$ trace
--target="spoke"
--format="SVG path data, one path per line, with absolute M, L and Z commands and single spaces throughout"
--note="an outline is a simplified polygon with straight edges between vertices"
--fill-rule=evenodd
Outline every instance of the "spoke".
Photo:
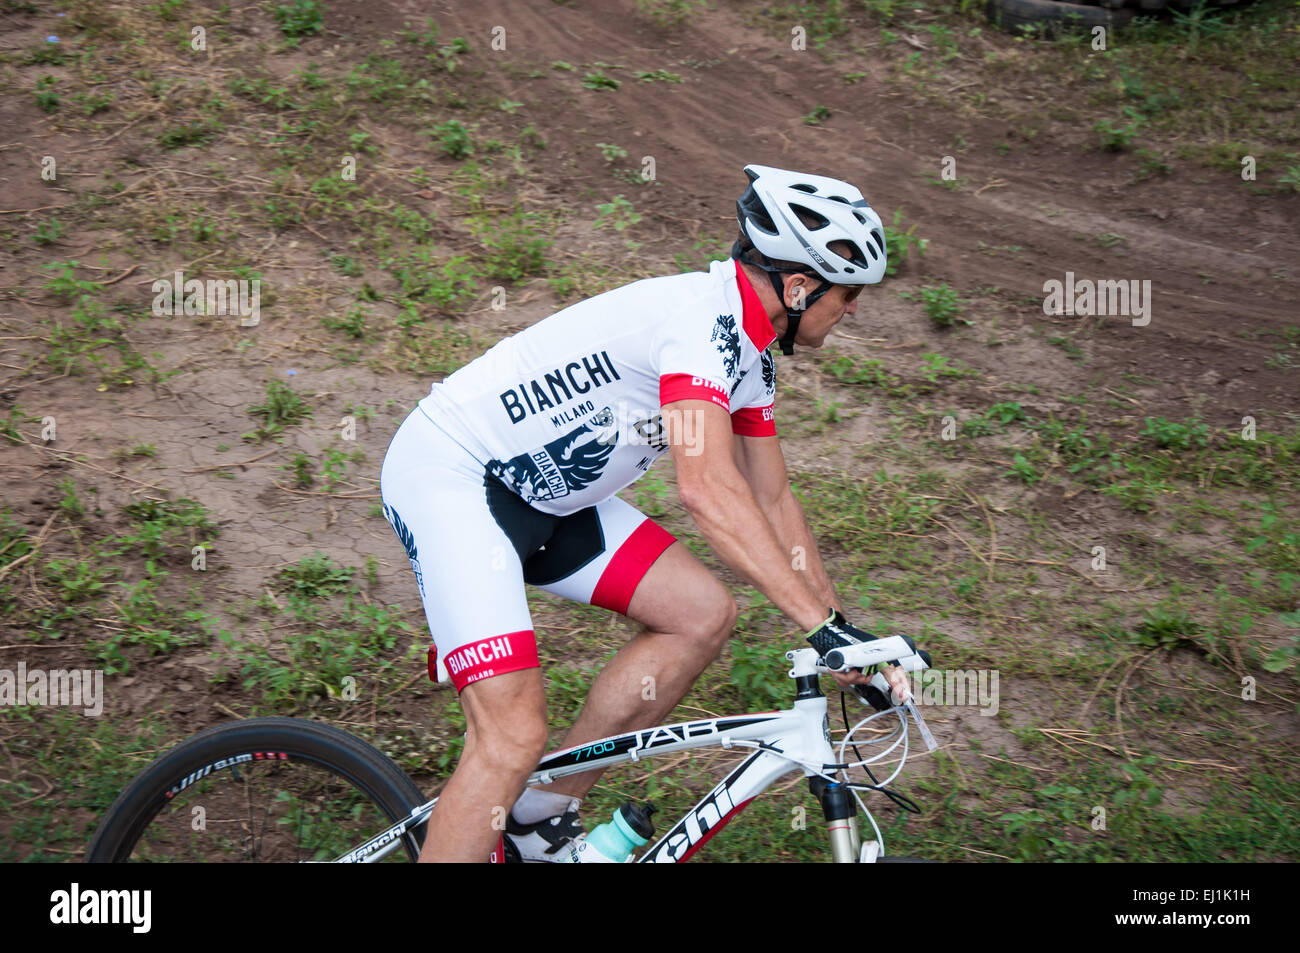
M 261 834 L 258 842 L 260 846 L 265 843 L 268 818 L 271 814 L 274 798 L 268 797 L 265 811 L 262 818 L 262 823 Z M 276 772 L 276 766 L 272 766 L 270 774 L 274 775 Z
M 305 814 L 304 810 L 300 808 L 298 812 L 298 823 L 297 840 L 295 858 L 296 862 L 301 863 L 302 855 L 302 833 L 303 819 Z

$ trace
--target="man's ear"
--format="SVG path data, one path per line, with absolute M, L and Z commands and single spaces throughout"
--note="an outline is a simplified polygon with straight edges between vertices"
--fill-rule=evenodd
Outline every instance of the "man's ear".
M 806 286 L 810 283 L 807 276 L 797 273 L 783 275 L 785 295 L 782 303 L 783 307 L 793 307 L 797 310 L 803 310 L 804 301 L 810 289 Z

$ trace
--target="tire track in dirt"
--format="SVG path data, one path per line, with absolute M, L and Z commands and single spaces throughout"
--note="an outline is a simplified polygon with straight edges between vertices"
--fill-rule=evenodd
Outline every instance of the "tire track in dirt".
M 660 181 L 651 212 L 686 226 L 691 235 L 731 235 L 731 201 L 744 185 L 739 168 L 746 162 L 802 167 L 858 181 L 886 220 L 898 206 L 931 242 L 930 252 L 913 267 L 927 277 L 951 282 L 964 291 L 991 285 L 1042 299 L 1043 282 L 1072 270 L 1078 278 L 1151 279 L 1154 315 L 1149 329 L 1110 319 L 1099 332 L 1094 360 L 1122 371 L 1136 361 L 1156 378 L 1173 365 L 1213 363 L 1249 374 L 1233 404 L 1270 405 L 1295 399 L 1294 379 L 1286 368 L 1265 368 L 1270 343 L 1241 338 L 1239 330 L 1279 330 L 1296 320 L 1299 200 L 1270 195 L 1264 208 L 1228 176 L 1197 185 L 1186 178 L 1121 187 L 1135 172 L 1136 159 L 1084 150 L 1088 132 L 1077 129 L 1054 144 L 1041 135 L 1032 148 L 998 159 L 988 148 L 1010 128 L 994 120 L 969 120 L 913 102 L 885 81 L 883 65 L 846 61 L 828 66 L 811 53 L 791 52 L 784 38 L 741 25 L 736 7 L 694 15 L 682 29 L 656 27 L 635 16 L 632 2 L 553 6 L 501 0 L 448 9 L 443 33 L 486 39 L 495 24 L 506 27 L 510 62 L 544 71 L 543 76 L 523 83 L 487 66 L 482 81 L 507 93 L 537 100 L 553 140 L 565 130 L 575 172 L 556 162 L 544 172 L 549 188 L 562 194 L 583 186 L 619 192 L 593 145 L 597 140 L 632 145 L 612 130 L 629 130 L 645 153 L 656 156 Z M 553 60 L 626 64 L 631 69 L 667 68 L 683 76 L 683 84 L 637 82 L 624 70 L 606 70 L 623 81 L 619 91 L 588 91 L 579 85 L 580 74 L 551 70 Z M 983 193 L 941 191 L 927 183 L 957 132 L 989 152 L 960 158 L 962 176 L 1006 183 Z M 1022 246 L 1019 261 L 974 254 L 979 244 Z M 800 121 L 816 105 L 828 105 L 833 115 L 825 127 L 812 129 Z M 1107 234 L 1124 236 L 1123 249 L 1108 249 L 1087 240 Z M 1024 324 L 1053 320 L 1029 306 L 1017 314 Z M 847 67 L 870 74 L 852 87 L 841 81 Z M 700 70 L 682 66 L 682 61 L 709 64 Z

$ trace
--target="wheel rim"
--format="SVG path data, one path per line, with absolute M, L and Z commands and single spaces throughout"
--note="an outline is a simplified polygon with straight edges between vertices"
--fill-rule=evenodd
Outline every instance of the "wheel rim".
M 241 760 L 243 755 L 220 759 L 166 781 L 155 801 L 144 810 L 118 846 L 114 860 L 121 862 L 330 862 L 387 829 L 407 812 L 385 809 L 382 799 L 363 781 L 312 756 L 280 751 L 259 753 L 257 760 Z M 404 835 L 402 849 L 391 851 L 385 861 L 411 860 L 419 849 L 414 834 Z

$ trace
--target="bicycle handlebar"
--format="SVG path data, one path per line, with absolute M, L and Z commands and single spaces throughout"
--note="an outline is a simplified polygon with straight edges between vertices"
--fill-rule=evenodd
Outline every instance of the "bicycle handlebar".
M 871 666 L 896 660 L 906 672 L 928 667 L 926 661 L 917 654 L 913 646 L 902 636 L 891 636 L 867 642 L 854 644 L 832 649 L 824 654 L 823 660 L 825 667 L 832 671 L 842 672 L 855 668 L 864 669 Z

